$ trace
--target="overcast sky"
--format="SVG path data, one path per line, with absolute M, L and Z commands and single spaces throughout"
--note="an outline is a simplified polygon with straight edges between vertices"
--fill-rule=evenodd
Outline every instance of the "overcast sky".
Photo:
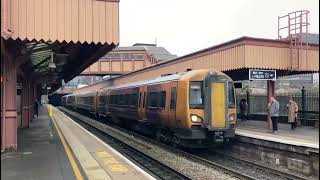
M 173 54 L 180 56 L 243 36 L 259 37 L 277 39 L 277 17 L 298 10 L 310 10 L 310 15 L 309 20 L 311 24 L 309 31 L 315 33 L 319 33 L 319 0 L 221 0 L 120 0 L 120 46 L 130 46 L 137 42 L 142 43 L 154 43 L 156 38 L 158 46 L 163 46 Z

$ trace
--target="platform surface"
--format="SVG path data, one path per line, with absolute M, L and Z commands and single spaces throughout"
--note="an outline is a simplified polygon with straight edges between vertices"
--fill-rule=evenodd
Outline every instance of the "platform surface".
M 116 151 L 76 123 L 57 109 L 49 105 L 42 105 L 39 110 L 39 117 L 34 119 L 30 124 L 30 128 L 23 129 L 19 129 L 18 136 L 18 152 L 7 152 L 1 154 L 1 180 L 71 180 L 75 179 L 80 180 L 84 179 L 97 180 L 137 180 L 154 179 L 154 178 Z
M 319 149 L 319 128 L 309 127 L 303 127 L 305 126 L 298 127 L 294 130 L 291 130 L 291 124 L 278 124 L 278 132 L 275 134 L 271 133 L 267 126 L 267 122 L 261 121 L 248 120 L 246 121 L 239 121 L 238 126 L 236 130 L 236 135 L 245 136 L 253 138 L 262 139 L 270 141 L 279 142 L 281 143 L 307 147 Z
M 52 108 L 52 115 L 54 120 L 58 125 L 65 138 L 86 175 L 90 179 L 103 179 L 126 180 L 134 180 L 155 179 L 140 168 L 118 152 L 86 130 L 79 125 L 56 108 L 50 106 L 49 109 Z
M 71 180 L 76 179 L 69 161 L 54 126 L 48 116 L 47 108 L 44 106 L 40 106 L 39 111 L 39 117 L 33 119 L 29 128 L 22 129 L 18 129 L 18 152 L 9 152 L 1 154 L 1 180 L 44 180 L 42 179 L 51 180 Z

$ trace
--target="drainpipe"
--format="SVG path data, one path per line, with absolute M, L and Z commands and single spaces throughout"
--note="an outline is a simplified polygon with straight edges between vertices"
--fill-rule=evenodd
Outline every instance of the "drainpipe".
M 9 5 L 8 0 L 3 0 L 3 15 L 2 13 L 3 17 L 3 32 L 2 30 L 1 35 L 6 39 L 8 39 L 12 34 L 12 33 L 9 29 L 8 25 L 8 21 L 9 15 L 8 17 L 9 12 L 8 3 Z

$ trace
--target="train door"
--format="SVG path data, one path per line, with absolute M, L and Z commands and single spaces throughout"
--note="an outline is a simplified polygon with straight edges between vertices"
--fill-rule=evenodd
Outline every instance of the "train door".
M 169 126 L 169 97 L 170 87 L 170 83 L 166 83 L 161 85 L 161 89 L 159 93 L 159 108 L 160 120 L 161 124 L 165 126 Z
M 99 98 L 99 94 L 98 96 L 99 92 L 100 91 L 96 91 L 93 96 L 93 103 L 94 101 L 93 106 L 93 111 L 95 112 L 93 112 L 95 115 L 98 114 L 99 101 L 100 101 Z
M 138 106 L 139 114 L 138 112 L 139 116 L 139 120 L 145 121 L 147 119 L 145 114 L 146 98 L 147 87 L 146 86 L 143 86 L 139 87 L 139 99 Z
M 160 124 L 160 118 L 159 97 L 161 89 L 161 85 L 159 84 L 156 85 L 149 85 L 147 89 L 146 96 L 146 100 L 145 113 L 149 123 L 156 124 Z
M 170 127 L 177 127 L 176 116 L 176 105 L 177 89 L 177 82 L 174 82 L 170 83 L 170 90 L 167 92 L 170 92 L 168 99 L 169 97 L 169 101 L 168 103 L 169 105 L 168 110 L 169 108 L 168 121 L 169 121 L 168 124 Z

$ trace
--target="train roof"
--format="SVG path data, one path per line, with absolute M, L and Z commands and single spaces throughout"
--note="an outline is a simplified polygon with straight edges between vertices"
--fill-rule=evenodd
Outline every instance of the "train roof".
M 163 75 L 155 79 L 149 80 L 145 80 L 139 81 L 132 83 L 125 84 L 109 87 L 102 88 L 100 89 L 85 93 L 81 93 L 66 95 L 69 96 L 89 96 L 98 91 L 103 92 L 105 92 L 109 90 L 118 89 L 128 87 L 139 87 L 145 85 L 159 84 L 160 83 L 174 81 L 181 79 L 184 76 L 191 73 L 191 74 L 197 72 L 202 71 L 200 70 L 192 70 L 190 71 L 182 72 L 174 74 Z M 211 70 L 213 71 L 220 75 L 224 75 L 228 77 L 230 79 L 228 76 L 223 73 L 220 72 L 215 70 Z
M 103 88 L 99 91 L 105 91 L 109 90 L 122 88 L 125 87 L 137 87 L 149 84 L 156 84 L 164 82 L 179 80 L 183 75 L 187 73 L 188 72 L 182 72 L 180 73 L 179 73 L 167 75 L 162 76 L 155 79 L 149 80 L 140 81 L 132 83 L 110 87 Z

